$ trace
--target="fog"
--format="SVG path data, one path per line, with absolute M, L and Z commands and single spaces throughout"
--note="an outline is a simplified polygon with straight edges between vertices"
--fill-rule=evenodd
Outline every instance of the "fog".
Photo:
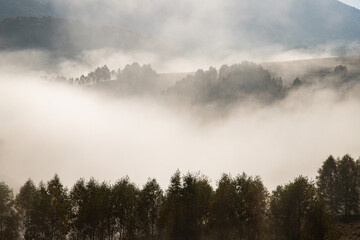
M 200 171 L 212 179 L 214 186 L 223 172 L 235 175 L 244 171 L 251 175 L 260 175 L 268 189 L 274 189 L 276 185 L 285 183 L 301 174 L 314 178 L 317 170 L 328 155 L 341 156 L 348 153 L 357 158 L 360 154 L 360 130 L 357 126 L 360 120 L 360 102 L 356 94 L 356 88 L 345 93 L 329 88 L 310 87 L 292 91 L 286 98 L 271 105 L 264 105 L 249 102 L 237 105 L 226 117 L 203 118 L 190 111 L 184 111 L 150 97 L 130 97 L 114 98 L 85 89 L 52 82 L 42 78 L 43 72 L 23 72 L 19 74 L 2 69 L 0 84 L 0 139 L 0 178 L 16 189 L 30 177 L 36 182 L 49 179 L 56 173 L 60 175 L 64 184 L 70 187 L 79 177 L 92 178 L 114 182 L 127 174 L 138 186 L 144 184 L 149 176 L 158 179 L 162 187 L 166 187 L 171 176 L 178 168 L 182 173 Z
M 359 19 L 359 13 L 352 8 L 335 0 L 310 1 L 306 0 L 270 0 L 265 3 L 259 0 L 245 1 L 225 0 L 227 1 L 211 0 L 206 4 L 185 0 L 171 2 L 162 0 L 149 2 L 143 0 L 127 1 L 104 0 L 100 2 L 96 0 L 66 1 L 51 1 L 50 17 L 38 18 L 29 18 L 21 17 L 0 22 L 1 49 L 10 48 L 14 49 L 35 48 L 50 50 L 59 57 L 68 57 L 79 60 L 84 54 L 91 55 L 100 48 L 108 54 L 115 51 L 115 56 L 123 55 L 132 56 L 137 55 L 137 62 L 145 52 L 153 58 L 156 56 L 163 63 L 170 62 L 166 68 L 173 68 L 173 62 L 189 63 L 194 62 L 202 67 L 213 65 L 238 62 L 242 60 L 264 61 L 296 59 L 313 56 L 335 56 L 359 53 L 359 42 L 356 36 L 360 31 L 360 27 L 354 20 Z M 156 61 L 148 62 L 155 66 Z M 67 18 L 62 19 L 52 17 Z
M 323 161 L 331 154 L 337 157 L 349 153 L 356 159 L 360 154 L 360 104 L 358 84 L 337 87 L 313 84 L 293 90 L 269 103 L 253 101 L 235 101 L 226 113 L 205 104 L 196 106 L 169 101 L 165 98 L 143 95 L 113 97 L 105 93 L 51 81 L 55 76 L 78 77 L 106 64 L 111 69 L 121 69 L 134 62 L 149 64 L 159 73 L 182 73 L 172 79 L 172 84 L 199 69 L 219 68 L 224 64 L 232 65 L 246 60 L 262 63 L 274 77 L 282 77 L 288 88 L 296 77 L 310 76 L 313 82 L 323 81 L 312 71 L 331 70 L 343 60 L 304 65 L 299 62 L 280 64 L 272 62 L 360 54 L 359 40 L 353 38 L 360 30 L 360 25 L 348 20 L 357 19 L 357 15 L 347 7 L 340 7 L 355 16 L 336 13 L 339 3 L 334 0 L 308 1 L 283 0 L 261 1 L 211 0 L 204 3 L 186 0 L 177 1 L 111 0 L 66 0 L 52 2 L 55 15 L 74 20 L 33 19 L 43 31 L 32 31 L 33 35 L 50 36 L 43 41 L 47 48 L 34 38 L 30 42 L 21 37 L 20 45 L 14 47 L 12 39 L 7 39 L 11 50 L 2 48 L 0 55 L 0 178 L 16 190 L 30 177 L 36 182 L 49 180 L 56 172 L 69 188 L 81 177 L 114 182 L 127 174 L 138 185 L 144 184 L 149 177 L 155 177 L 165 189 L 171 176 L 178 168 L 182 173 L 200 171 L 211 179 L 214 186 L 222 173 L 260 175 L 267 187 L 271 190 L 301 174 L 314 179 Z M 351 62 L 350 71 L 358 69 L 359 61 Z M 262 83 L 263 92 L 259 91 L 257 97 L 266 94 L 267 88 Z M 26 29 L 25 20 L 19 18 L 20 26 Z M 104 26 L 100 25 L 121 27 L 127 31 Z M 55 21 L 55 30 L 47 23 Z M 200 87 L 193 97 L 198 98 Z M 29 42 L 37 46 L 28 48 Z
M 151 65 L 160 72 L 192 72 L 200 68 L 219 67 L 223 64 L 231 64 L 245 60 L 260 62 L 283 61 L 324 57 L 354 55 L 360 53 L 359 41 L 356 36 L 360 32 L 360 28 L 354 19 L 359 19 L 359 14 L 349 7 L 335 0 L 310 1 L 306 0 L 270 0 L 266 3 L 258 0 L 227 1 L 211 0 L 205 4 L 187 0 L 173 1 L 157 0 L 150 3 L 145 0 L 122 1 L 106 0 L 102 1 L 92 0 L 66 1 L 51 1 L 51 15 L 71 20 L 49 18 L 39 19 L 19 19 L 5 25 L 6 32 L 2 32 L 0 48 L 4 51 L 10 50 L 3 48 L 8 45 L 19 52 L 30 51 L 32 55 L 37 54 L 42 56 L 28 58 L 27 52 L 14 58 L 15 63 L 28 59 L 27 64 L 32 66 L 36 64 L 37 70 L 50 69 L 58 74 L 69 76 L 86 72 L 98 66 L 106 64 L 111 68 L 117 68 L 133 62 Z M 20 31 L 11 31 L 16 27 Z M 33 30 L 28 32 L 28 28 Z
M 339 47 L 354 42 L 358 42 L 353 33 L 358 32 L 359 27 L 354 24 L 353 20 L 358 18 L 357 14 L 349 7 L 334 0 L 309 1 L 305 0 L 298 1 L 292 0 L 271 0 L 266 2 L 262 1 L 246 0 L 239 1 L 233 0 L 222 1 L 218 0 L 210 0 L 205 4 L 188 0 L 172 1 L 159 0 L 150 2 L 142 0 L 122 1 L 106 0 L 100 2 L 96 0 L 79 0 L 75 1 L 53 1 L 54 9 L 57 15 L 69 18 L 80 19 L 91 23 L 117 26 L 140 33 L 146 36 L 152 36 L 161 40 L 180 51 L 198 55 L 217 56 L 226 56 L 238 51 L 242 52 L 265 47 L 281 48 L 286 51 L 290 48 L 301 47 L 316 49 L 321 49 L 323 44 L 335 44 Z M 339 14 L 341 11 L 347 14 Z

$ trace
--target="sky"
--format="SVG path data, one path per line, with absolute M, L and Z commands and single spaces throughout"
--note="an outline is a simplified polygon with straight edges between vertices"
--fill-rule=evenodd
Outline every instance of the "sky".
M 360 1 L 358 0 L 339 0 L 342 2 L 349 5 L 357 8 L 360 9 Z

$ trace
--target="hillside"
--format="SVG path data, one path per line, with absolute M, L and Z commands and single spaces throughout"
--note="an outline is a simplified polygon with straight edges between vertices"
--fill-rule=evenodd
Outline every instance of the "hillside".
M 288 96 L 300 89 L 309 93 L 314 89 L 326 89 L 340 93 L 348 94 L 353 91 L 357 95 L 360 85 L 360 71 L 358 67 L 360 63 L 360 56 L 317 59 L 284 62 L 264 63 L 260 65 L 250 62 L 246 62 L 230 65 L 224 64 L 218 69 L 211 67 L 207 70 L 200 69 L 193 73 L 159 74 L 149 65 L 141 66 L 137 63 L 126 65 L 123 69 L 111 70 L 106 66 L 99 67 L 85 75 L 68 79 L 60 77 L 55 80 L 101 92 L 105 94 L 118 97 L 131 96 L 149 96 L 176 107 L 180 106 L 194 110 L 201 115 L 210 110 L 215 110 L 218 116 L 225 116 L 241 104 L 245 106 L 250 102 L 265 106 L 285 102 Z
M 40 0 L 0 0 L 0 19 L 11 17 L 20 16 L 46 16 L 53 15 L 53 9 L 51 3 L 52 2 Z
M 360 56 L 349 56 L 345 57 L 339 57 L 323 58 L 300 60 L 293 61 L 273 62 L 269 62 L 260 64 L 271 73 L 275 77 L 282 77 L 285 82 L 291 82 L 297 77 L 302 78 L 315 77 L 320 77 L 333 71 L 336 66 L 341 65 L 345 65 L 349 71 L 355 73 L 359 72 L 360 60 Z
M 350 51 L 345 48 L 350 44 L 357 44 L 360 37 L 360 10 L 349 6 L 336 0 L 269 0 L 265 2 L 258 0 L 246 0 L 242 1 L 230 0 L 221 1 L 213 8 L 209 9 L 203 6 L 194 5 L 199 8 L 193 12 L 188 12 L 177 11 L 184 5 L 189 6 L 193 5 L 182 1 L 175 3 L 163 1 L 154 3 L 148 11 L 132 11 L 132 5 L 128 3 L 122 3 L 116 4 L 106 0 L 101 5 L 101 10 L 107 13 L 106 17 L 99 15 L 99 5 L 97 1 L 84 0 L 83 4 L 78 4 L 71 1 L 26 0 L 0 0 L 0 18 L 19 16 L 56 16 L 69 19 L 76 19 L 89 23 L 124 27 L 140 33 L 147 33 L 165 40 L 172 46 L 187 51 L 199 49 L 218 50 L 213 48 L 221 45 L 221 50 L 235 51 L 240 50 L 249 50 L 271 45 L 277 45 L 287 48 L 320 48 L 319 46 L 336 49 L 336 55 L 348 55 Z M 222 10 L 221 21 L 213 22 L 211 16 L 215 15 Z M 201 41 L 199 35 L 208 36 L 206 41 Z M 187 20 L 176 22 L 172 24 L 174 18 Z M 132 4 L 137 7 L 141 7 L 141 1 Z M 171 34 L 162 30 L 171 29 Z M 105 45 L 115 45 L 107 42 Z M 128 47 L 125 43 L 122 47 Z M 202 12 L 199 17 L 198 12 Z M 104 45 L 103 40 L 100 45 Z
M 120 23 L 128 29 L 132 29 L 138 32 L 149 32 L 166 40 L 169 44 L 180 47 L 185 51 L 200 49 L 211 51 L 225 49 L 231 51 L 257 49 L 261 47 L 272 45 L 279 45 L 285 48 L 319 48 L 319 45 L 335 48 L 357 42 L 360 37 L 360 10 L 349 6 L 336 0 L 248 0 L 236 1 L 238 0 L 211 1 L 210 7 L 189 3 L 183 0 L 176 3 L 164 1 L 154 3 L 149 11 L 141 12 L 131 11 L 131 5 L 126 3 L 115 5 L 106 0 L 103 7 L 106 11 L 110 5 L 120 14 L 109 14 L 107 18 L 96 17 L 97 5 L 90 1 L 86 1 L 86 8 L 67 2 L 56 6 L 70 18 L 77 18 L 76 14 L 88 22 L 105 23 L 115 25 Z M 193 7 L 192 11 L 179 11 L 183 6 Z M 341 51 L 337 49 L 337 55 L 347 55 L 346 50 Z M 220 16 L 221 21 L 214 21 L 214 16 Z M 173 18 L 184 20 L 173 23 Z M 171 29 L 171 35 L 162 29 Z M 206 42 L 202 40 L 201 36 L 207 36 Z M 133 5 L 140 4 L 141 0 Z M 62 4 L 67 6 L 62 8 Z
M 16 17 L 4 19 L 0 21 L 0 49 L 7 50 L 27 49 L 32 48 L 49 50 L 58 54 L 66 56 L 73 56 L 82 51 L 103 48 L 112 48 L 127 51 L 136 50 L 161 52 L 166 50 L 166 46 L 156 39 L 139 35 L 139 34 L 124 30 L 120 28 L 86 24 L 80 21 L 48 17 Z
M 245 6 L 239 2 L 233 2 L 228 11 L 231 16 L 235 16 L 236 12 L 242 12 L 246 14 L 246 17 L 233 17 L 235 23 L 230 28 L 234 33 L 235 38 L 251 40 L 251 44 L 261 45 L 268 44 L 281 44 L 291 48 L 294 47 L 313 47 L 317 45 L 331 43 L 336 44 L 340 44 L 357 41 L 360 35 L 360 11 L 336 0 L 291 0 L 279 2 L 278 0 L 271 0 L 266 3 L 255 1 L 251 1 Z

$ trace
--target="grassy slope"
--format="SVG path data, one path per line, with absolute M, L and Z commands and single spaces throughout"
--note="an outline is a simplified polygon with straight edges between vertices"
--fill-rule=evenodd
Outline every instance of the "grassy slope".
M 336 66 L 341 65 L 345 65 L 349 71 L 360 71 L 360 56 L 349 56 L 347 57 L 342 57 L 324 58 L 304 60 L 290 61 L 278 62 L 262 63 L 261 65 L 272 73 L 272 75 L 282 77 L 286 82 L 290 82 L 297 77 L 303 77 L 314 76 L 312 77 L 320 76 L 325 73 L 331 72 Z

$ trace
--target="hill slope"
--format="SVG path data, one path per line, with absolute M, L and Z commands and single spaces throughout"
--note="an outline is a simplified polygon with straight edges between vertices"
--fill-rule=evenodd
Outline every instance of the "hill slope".
M 349 6 L 336 0 L 269 0 L 265 1 L 259 0 L 225 0 L 221 1 L 211 0 L 207 6 L 182 0 L 176 2 L 168 1 L 155 2 L 148 11 L 132 11 L 133 7 L 142 8 L 141 1 L 135 1 L 131 4 L 111 4 L 111 0 L 105 0 L 101 6 L 105 12 L 109 12 L 106 18 L 97 15 L 98 5 L 94 1 L 84 0 L 86 7 L 79 6 L 66 0 L 57 5 L 67 17 L 72 18 L 79 16 L 87 21 L 98 23 L 102 21 L 115 25 L 120 23 L 128 29 L 134 29 L 138 32 L 146 32 L 150 31 L 153 35 L 161 37 L 174 46 L 180 45 L 183 50 L 190 50 L 203 49 L 211 51 L 232 50 L 244 50 L 277 44 L 287 48 L 304 47 L 310 48 L 325 44 L 344 46 L 360 39 L 360 10 Z M 182 11 L 185 7 L 186 11 Z
M 134 8 L 142 8 L 141 2 L 115 4 L 110 0 L 104 0 L 100 6 L 102 12 L 107 12 L 106 17 L 99 14 L 99 1 L 84 0 L 82 5 L 69 0 L 60 1 L 38 0 L 0 0 L 0 18 L 15 16 L 58 16 L 71 19 L 79 19 L 94 24 L 103 24 L 115 26 L 123 25 L 127 29 L 131 29 L 141 33 L 149 33 L 167 41 L 171 45 L 186 51 L 204 49 L 211 52 L 225 50 L 235 51 L 240 50 L 258 49 L 258 47 L 273 45 L 280 45 L 287 48 L 303 47 L 308 48 L 316 48 L 320 45 L 345 46 L 355 42 L 359 43 L 360 37 L 360 10 L 349 6 L 336 0 L 244 0 L 240 1 L 236 0 L 211 1 L 215 7 L 206 7 L 200 4 L 191 3 L 181 0 L 176 3 L 169 1 L 162 1 L 154 3 L 147 11 L 133 11 Z M 101 40 L 99 45 L 115 45 L 107 40 Z M 182 6 L 186 6 L 187 11 L 181 11 Z M 128 47 L 122 40 L 122 47 Z M 118 37 L 107 33 L 111 37 Z M 42 34 L 38 38 L 47 36 Z M 337 55 L 346 55 L 341 52 Z M 96 43 L 91 43 L 91 48 Z M 174 18 L 179 20 L 174 22 Z
M 312 77 L 317 78 L 332 72 L 337 65 L 343 65 L 347 67 L 350 72 L 359 73 L 360 56 L 349 56 L 343 57 L 322 58 L 302 60 L 291 61 L 262 63 L 261 65 L 271 73 L 275 77 L 281 77 L 286 83 L 290 83 L 297 77 L 301 78 L 305 78 Z
M 11 17 L 20 16 L 46 16 L 53 15 L 52 12 L 53 14 L 52 6 L 50 1 L 34 0 L 0 0 L 0 19 Z
M 240 18 L 232 17 L 236 21 L 230 28 L 236 37 L 234 38 L 244 38 L 258 45 L 271 44 L 282 44 L 289 47 L 304 46 L 309 47 L 326 43 L 338 43 L 358 41 L 360 38 L 360 10 L 344 4 L 336 0 L 287 0 L 285 1 L 271 0 L 265 3 L 261 3 L 258 0 L 254 1 L 250 1 L 245 8 L 241 3 L 234 2 L 228 10 L 230 15 L 234 16 L 239 12 L 246 13 L 246 17 Z
M 48 17 L 16 17 L 5 19 L 0 22 L 0 49 L 42 49 L 49 50 L 56 53 L 67 56 L 75 56 L 75 54 L 82 51 L 103 48 L 111 48 L 120 49 L 126 51 L 136 50 L 153 51 L 161 52 L 167 48 L 161 42 L 153 38 L 148 37 L 144 37 L 138 34 L 118 28 L 86 24 L 80 21 L 70 20 Z

